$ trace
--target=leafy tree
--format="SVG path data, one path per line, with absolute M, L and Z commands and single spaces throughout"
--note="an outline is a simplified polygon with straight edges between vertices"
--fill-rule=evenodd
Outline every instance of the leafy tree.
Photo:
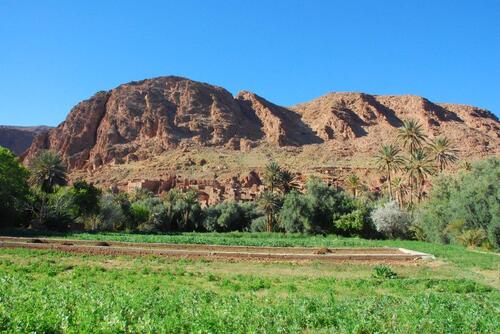
M 294 190 L 287 194 L 284 199 L 283 205 L 279 213 L 280 226 L 285 232 L 292 233 L 300 232 L 300 233 L 312 231 L 313 223 L 312 219 L 313 217 L 313 209 L 312 204 L 308 197 Z
M 411 155 L 417 149 L 422 148 L 423 144 L 426 142 L 427 138 L 424 132 L 422 125 L 415 120 L 411 119 L 409 120 L 404 120 L 403 125 L 400 129 L 398 134 L 398 138 L 401 142 L 404 148 L 408 148 Z
M 389 197 L 391 199 L 393 198 L 392 189 L 392 185 L 391 174 L 396 171 L 400 169 L 404 161 L 403 157 L 400 154 L 400 149 L 396 146 L 392 144 L 387 145 L 382 145 L 375 157 L 377 166 L 381 170 L 386 172 Z
M 0 218 L 0 228 L 4 227 L 20 220 L 24 204 L 26 202 L 28 194 L 28 183 L 27 185 L 28 172 L 19 162 L 16 156 L 8 149 L 0 147 Z
M 223 203 L 207 208 L 203 224 L 204 228 L 208 231 L 213 232 L 241 231 L 249 229 L 252 220 L 258 216 L 255 210 L 255 205 L 252 203 L 245 203 L 241 204 L 233 202 L 229 203 Z
M 439 171 L 442 172 L 445 168 L 451 164 L 455 163 L 458 159 L 458 150 L 453 147 L 450 141 L 447 137 L 438 137 L 432 142 L 431 146 Z
M 125 206 L 124 199 L 111 193 L 105 193 L 100 197 L 99 206 L 99 216 L 101 223 L 100 225 L 94 227 L 95 229 L 100 230 L 117 230 L 121 228 L 126 225 L 127 221 L 127 216 L 124 211 L 124 207 L 129 207 L 130 203 Z M 126 209 L 129 211 L 129 208 Z
M 63 186 L 67 184 L 66 168 L 63 163 L 59 154 L 46 150 L 39 153 L 31 162 L 29 166 L 30 173 L 29 183 L 33 186 L 40 187 L 40 189 L 46 193 L 51 193 L 56 185 Z
M 99 202 L 101 194 L 101 190 L 90 184 L 85 181 L 78 181 L 73 184 L 71 191 L 72 194 L 77 216 L 86 216 L 99 213 Z
M 500 221 L 500 189 L 497 184 L 500 177 L 500 158 L 494 157 L 486 160 L 473 164 L 471 172 L 463 171 L 457 175 L 440 175 L 433 181 L 433 185 L 427 201 L 423 203 L 419 209 L 418 216 L 420 225 L 425 232 L 428 241 L 452 242 L 446 232 L 447 226 L 456 221 L 464 221 L 463 231 L 478 229 L 489 230 L 490 226 Z
M 275 215 L 278 211 L 280 207 L 280 200 L 279 196 L 274 193 L 270 191 L 265 191 L 259 196 L 258 203 L 259 207 L 264 211 L 266 217 L 267 227 L 267 232 L 271 232 L 273 230 L 275 219 Z

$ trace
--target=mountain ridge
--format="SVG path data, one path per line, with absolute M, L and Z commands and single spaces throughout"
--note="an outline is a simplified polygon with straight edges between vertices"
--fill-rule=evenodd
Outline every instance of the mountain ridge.
M 310 101 L 287 107 L 279 106 L 252 92 L 242 90 L 234 96 L 224 88 L 176 76 L 166 76 L 126 83 L 108 91 L 102 91 L 74 106 L 65 120 L 59 126 L 37 136 L 26 153 L 25 162 L 29 162 L 40 150 L 51 149 L 59 152 L 71 171 L 85 170 L 95 174 L 102 166 L 119 165 L 151 159 L 176 149 L 197 146 L 247 152 L 260 147 L 269 147 L 268 159 L 272 159 L 282 148 L 289 147 L 304 148 L 308 146 L 320 145 L 319 155 L 333 155 L 354 160 L 360 156 L 374 153 L 380 144 L 395 136 L 404 119 L 414 118 L 422 124 L 427 135 L 431 138 L 447 134 L 459 147 L 465 157 L 478 157 L 499 154 L 500 124 L 497 117 L 487 110 L 472 106 L 432 102 L 425 98 L 414 95 L 374 95 L 356 92 L 331 92 Z

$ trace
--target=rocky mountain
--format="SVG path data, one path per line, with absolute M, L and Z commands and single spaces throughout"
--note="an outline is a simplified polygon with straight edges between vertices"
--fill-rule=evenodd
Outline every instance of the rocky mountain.
M 223 88 L 179 77 L 168 76 L 128 83 L 106 92 L 99 92 L 89 99 L 81 102 L 72 109 L 64 122 L 48 132 L 38 135 L 26 154 L 26 163 L 42 149 L 52 149 L 61 153 L 65 161 L 72 171 L 98 171 L 103 166 L 130 164 L 137 161 L 150 161 L 174 151 L 191 147 L 225 150 L 236 152 L 249 152 L 266 147 L 265 158 L 270 159 L 287 149 L 292 156 L 311 151 L 309 167 L 324 166 L 326 157 L 336 156 L 344 158 L 348 164 L 356 164 L 357 158 L 374 152 L 381 143 L 391 140 L 404 119 L 413 118 L 420 121 L 430 137 L 445 135 L 454 140 L 464 156 L 476 157 L 500 153 L 500 123 L 494 115 L 486 110 L 470 106 L 434 103 L 422 97 L 408 95 L 398 96 L 381 96 L 358 93 L 330 93 L 309 102 L 290 107 L 278 106 L 251 92 L 244 91 L 234 96 Z
M 43 132 L 50 130 L 50 127 L 44 126 L 21 127 L 19 126 L 0 126 L 0 145 L 9 149 L 13 151 L 16 155 L 20 155 L 29 148 L 35 136 Z

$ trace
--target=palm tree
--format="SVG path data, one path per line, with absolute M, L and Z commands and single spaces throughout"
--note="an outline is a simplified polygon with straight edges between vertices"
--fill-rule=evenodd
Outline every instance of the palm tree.
M 431 145 L 432 151 L 433 151 L 436 163 L 439 170 L 441 172 L 449 165 L 456 162 L 458 159 L 458 150 L 453 147 L 451 141 L 446 137 L 437 137 Z
M 391 173 L 395 171 L 399 170 L 404 161 L 400 153 L 400 149 L 396 146 L 392 144 L 387 145 L 382 145 L 375 157 L 377 166 L 378 166 L 379 170 L 385 171 L 387 175 L 389 197 L 392 201 L 392 190 Z
M 355 174 L 351 174 L 346 180 L 346 186 L 352 193 L 354 198 L 358 197 L 357 196 L 357 191 L 361 188 L 362 184 L 359 177 Z
M 263 177 L 265 182 L 268 184 L 269 188 L 270 191 L 273 192 L 280 182 L 280 178 L 282 171 L 281 167 L 275 162 L 271 162 L 266 165 Z
M 67 173 L 66 168 L 62 161 L 60 155 L 52 151 L 42 151 L 32 160 L 29 166 L 30 172 L 30 176 L 29 181 L 30 185 L 40 187 L 41 190 L 46 193 L 51 193 L 56 185 L 62 186 L 67 184 Z
M 267 232 L 271 232 L 273 228 L 274 217 L 275 213 L 279 210 L 280 205 L 280 201 L 278 196 L 274 193 L 270 191 L 264 191 L 260 196 L 258 200 L 258 204 L 263 211 L 264 211 L 266 215 L 267 227 Z
M 416 149 L 421 148 L 423 144 L 427 139 L 423 129 L 422 125 L 415 120 L 412 119 L 408 120 L 404 120 L 402 128 L 401 127 L 398 134 L 398 138 L 402 143 L 404 148 L 409 148 L 409 153 L 412 154 Z
M 186 192 L 182 198 L 182 205 L 181 203 L 182 209 L 183 222 L 185 229 L 188 225 L 191 213 L 197 205 L 199 205 L 198 198 L 198 194 L 196 190 L 195 189 L 191 189 Z
M 292 190 L 298 188 L 298 184 L 295 181 L 295 175 L 291 172 L 290 171 L 285 169 L 281 169 L 279 173 L 277 183 L 277 187 L 281 190 L 283 194 L 287 194 L 288 193 Z
M 404 198 L 408 192 L 407 185 L 402 177 L 396 177 L 393 181 L 392 185 L 395 190 L 396 200 L 399 204 L 402 208 L 404 204 Z
M 427 151 L 418 147 L 411 155 L 407 162 L 406 169 L 408 173 L 410 186 L 410 203 L 413 204 L 412 194 L 415 186 L 415 189 L 417 194 L 417 198 L 420 202 L 422 195 L 422 188 L 426 178 L 431 175 L 435 174 L 435 167 L 432 159 Z

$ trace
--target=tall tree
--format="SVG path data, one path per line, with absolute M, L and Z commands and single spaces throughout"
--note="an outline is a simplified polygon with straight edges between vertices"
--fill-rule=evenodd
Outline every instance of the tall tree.
M 346 185 L 347 189 L 351 191 L 354 198 L 358 197 L 357 196 L 358 191 L 362 186 L 362 184 L 360 178 L 355 174 L 351 174 L 346 180 Z
M 8 149 L 0 147 L 0 228 L 4 227 L 8 224 L 14 222 L 20 215 L 28 194 L 28 186 L 27 184 L 28 172 L 19 162 L 18 158 Z
M 290 171 L 285 169 L 281 169 L 278 176 L 277 185 L 283 194 L 288 194 L 291 190 L 299 188 L 296 182 L 295 181 L 295 175 L 291 172 Z
M 41 190 L 46 193 L 51 193 L 56 185 L 60 185 L 62 186 L 67 184 L 67 173 L 66 168 L 61 159 L 60 155 L 52 151 L 43 151 L 31 161 L 29 167 L 31 174 L 29 180 L 30 185 L 40 187 Z
M 458 150 L 454 148 L 450 140 L 446 137 L 438 137 L 432 142 L 431 146 L 437 166 L 441 173 L 445 168 L 451 164 L 455 163 L 458 159 Z
M 191 213 L 196 209 L 198 208 L 199 204 L 197 191 L 194 189 L 189 189 L 182 197 L 181 204 L 181 208 L 183 220 L 184 228 L 188 227 L 189 221 L 191 217 Z
M 409 149 L 409 153 L 412 154 L 416 149 L 421 148 L 426 141 L 427 137 L 424 132 L 422 125 L 415 120 L 411 119 L 403 121 L 403 126 L 399 129 L 398 138 L 401 142 L 404 147 Z
M 282 171 L 281 167 L 275 162 L 271 162 L 266 165 L 263 177 L 264 178 L 264 182 L 267 183 L 269 189 L 272 193 L 277 188 L 280 182 L 280 179 Z
M 410 203 L 413 204 L 412 195 L 413 190 L 415 189 L 418 201 L 420 201 L 422 196 L 422 189 L 424 184 L 427 177 L 435 173 L 435 167 L 433 161 L 428 152 L 428 151 L 421 148 L 417 148 L 411 155 L 407 162 L 406 167 L 407 172 L 409 177 L 410 187 Z
M 408 193 L 407 184 L 403 178 L 401 177 L 397 177 L 395 178 L 394 178 L 392 186 L 395 191 L 395 196 L 398 203 L 400 207 L 403 207 L 406 194 Z
M 381 170 L 386 172 L 389 196 L 392 201 L 393 196 L 392 189 L 392 183 L 391 174 L 396 171 L 400 169 L 404 161 L 403 157 L 400 154 L 400 149 L 396 146 L 392 144 L 387 145 L 382 145 L 379 150 L 375 157 L 377 166 Z
M 274 218 L 275 214 L 278 212 L 280 205 L 280 200 L 277 194 L 270 191 L 264 191 L 260 196 L 258 200 L 258 205 L 264 212 L 266 216 L 267 228 L 267 232 L 271 232 L 273 230 Z

